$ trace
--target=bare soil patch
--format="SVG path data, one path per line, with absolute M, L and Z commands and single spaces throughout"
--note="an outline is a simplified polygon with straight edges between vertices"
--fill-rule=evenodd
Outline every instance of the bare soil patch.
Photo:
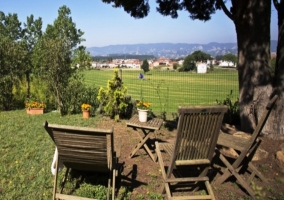
M 140 149 L 133 158 L 129 158 L 129 154 L 139 141 L 134 129 L 126 126 L 127 119 L 117 122 L 105 116 L 99 124 L 99 128 L 107 128 L 114 127 L 115 139 L 116 144 L 121 144 L 121 154 L 119 161 L 121 167 L 120 174 L 117 186 L 121 189 L 122 186 L 132 193 L 131 199 L 141 199 L 142 194 L 145 196 L 150 193 L 162 193 L 163 183 L 161 174 L 158 162 L 153 162 L 151 158 L 146 153 L 144 149 Z M 262 195 L 266 196 L 260 199 L 284 199 L 284 165 L 276 159 L 276 152 L 281 150 L 280 146 L 284 141 L 278 140 L 272 140 L 268 138 L 262 138 L 262 142 L 260 148 L 268 152 L 268 157 L 254 162 L 254 164 L 268 180 L 269 185 L 264 184 L 260 179 L 254 179 L 256 188 Z M 250 199 L 250 196 L 239 186 L 234 178 L 228 180 L 217 188 L 214 184 L 214 179 L 220 175 L 221 166 L 217 159 L 214 159 L 213 167 L 208 175 L 210 178 L 216 199 L 223 200 L 230 199 Z M 170 126 L 165 125 L 151 137 L 151 139 L 148 144 L 154 151 L 154 141 L 156 140 L 160 141 L 173 142 L 176 134 L 177 133 L 173 122 Z

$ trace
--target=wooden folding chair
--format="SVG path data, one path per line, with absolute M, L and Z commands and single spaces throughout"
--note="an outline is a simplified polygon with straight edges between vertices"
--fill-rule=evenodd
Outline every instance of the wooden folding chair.
M 203 107 L 178 107 L 179 118 L 176 139 L 174 144 L 155 142 L 158 160 L 162 173 L 164 183 L 164 187 L 168 199 L 215 199 L 207 174 L 209 168 L 211 164 L 211 162 L 224 115 L 227 111 L 227 106 L 207 106 Z M 199 184 L 204 182 L 207 194 L 192 194 L 199 189 Z M 179 192 L 180 188 L 182 188 L 183 192 Z
M 258 124 L 253 133 L 249 139 L 242 138 L 224 133 L 220 133 L 217 143 L 220 147 L 216 148 L 216 154 L 224 164 L 227 168 L 221 172 L 223 172 L 223 175 L 216 179 L 215 184 L 219 185 L 226 181 L 229 177 L 234 176 L 242 187 L 254 198 L 255 194 L 250 185 L 250 184 L 255 176 L 259 177 L 263 182 L 268 183 L 262 174 L 257 169 L 252 163 L 252 159 L 255 153 L 261 142 L 259 136 L 263 128 L 274 105 L 278 97 L 276 94 L 269 102 L 266 107 Z M 229 157 L 234 160 L 232 164 L 227 158 L 230 156 L 222 152 L 222 147 L 225 147 L 234 149 L 238 155 L 237 157 Z M 250 172 L 250 176 L 246 181 L 241 172 Z
M 48 124 L 48 122 L 44 122 L 44 127 L 54 142 L 58 150 L 58 156 L 56 160 L 56 170 L 54 182 L 53 199 L 59 198 L 60 199 L 88 199 L 86 198 L 78 197 L 70 195 L 62 194 L 63 187 L 70 169 L 74 169 L 86 171 L 100 172 L 104 172 L 109 173 L 108 184 L 108 190 L 107 199 L 111 198 L 110 197 L 110 186 L 112 180 L 112 199 L 114 199 L 115 193 L 115 179 L 117 175 L 117 164 L 119 155 L 117 155 L 114 149 L 113 129 L 97 129 L 93 128 L 69 126 L 53 124 Z M 59 158 L 64 165 L 67 169 L 63 180 L 61 184 L 62 186 L 60 192 L 57 194 L 57 190 L 58 166 Z

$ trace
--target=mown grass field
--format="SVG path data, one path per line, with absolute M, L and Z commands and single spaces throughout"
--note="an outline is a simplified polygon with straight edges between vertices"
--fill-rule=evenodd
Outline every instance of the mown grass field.
M 174 72 L 165 70 L 161 71 L 156 71 L 152 70 L 146 73 L 144 80 L 138 78 L 139 73 L 143 71 L 137 70 L 122 69 L 122 79 L 124 84 L 127 88 L 129 94 L 133 100 L 140 99 L 141 93 L 144 100 L 150 102 L 153 112 L 158 114 L 165 111 L 168 115 L 176 112 L 178 106 L 199 105 L 216 105 L 216 99 L 220 100 L 224 100 L 232 89 L 234 98 L 238 98 L 238 81 L 237 70 L 220 69 L 216 69 L 212 72 L 204 74 L 191 73 L 187 72 Z M 113 69 L 106 70 L 93 70 L 84 72 L 85 80 L 88 84 L 94 84 L 106 88 L 107 84 L 107 81 L 111 79 L 113 75 Z

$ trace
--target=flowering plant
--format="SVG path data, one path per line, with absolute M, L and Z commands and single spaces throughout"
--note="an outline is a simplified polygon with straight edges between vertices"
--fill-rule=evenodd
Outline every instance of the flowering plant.
M 82 110 L 87 111 L 89 111 L 91 107 L 91 105 L 89 104 L 85 104 L 85 103 L 81 105 Z
M 151 105 L 149 102 L 146 102 L 142 100 L 137 100 L 136 105 L 137 108 L 140 109 L 145 110 L 149 110 Z
M 37 101 L 30 101 L 25 103 L 25 108 L 46 108 L 46 105 L 45 104 L 41 102 L 41 103 Z

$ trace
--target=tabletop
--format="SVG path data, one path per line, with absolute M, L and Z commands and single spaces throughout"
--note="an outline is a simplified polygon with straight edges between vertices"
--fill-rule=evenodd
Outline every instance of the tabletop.
M 147 129 L 150 130 L 159 130 L 163 122 L 163 120 L 159 118 L 154 118 L 150 120 L 149 120 L 146 122 L 140 122 L 138 116 L 139 115 L 135 115 L 126 123 L 127 125 L 127 126 L 135 128 Z

